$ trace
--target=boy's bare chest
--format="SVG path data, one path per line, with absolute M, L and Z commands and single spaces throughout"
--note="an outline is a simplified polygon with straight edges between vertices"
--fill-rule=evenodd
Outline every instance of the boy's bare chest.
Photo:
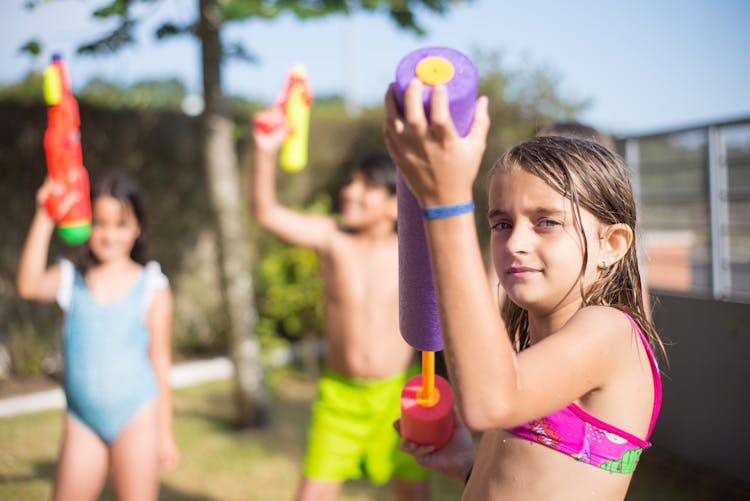
M 366 298 L 373 299 L 390 296 L 398 292 L 398 256 L 396 248 L 363 249 L 354 246 L 338 249 L 327 258 L 321 262 L 324 281 L 330 293 L 338 293 L 351 298 Z

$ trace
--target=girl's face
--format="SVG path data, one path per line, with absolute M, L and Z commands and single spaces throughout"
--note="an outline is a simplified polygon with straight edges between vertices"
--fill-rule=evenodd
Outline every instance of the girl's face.
M 551 188 L 541 179 L 519 168 L 507 173 L 497 173 L 490 179 L 489 194 L 489 221 L 491 228 L 491 247 L 494 266 L 500 282 L 510 298 L 518 305 L 531 313 L 546 315 L 572 303 L 581 304 L 579 277 L 584 255 L 583 241 L 572 202 Z M 597 273 L 596 265 L 600 245 L 599 234 L 602 226 L 592 214 L 581 207 L 581 216 L 589 247 L 588 265 L 584 276 L 587 284 L 591 282 Z
M 130 253 L 136 240 L 142 231 L 131 206 L 115 198 L 108 196 L 102 196 L 94 200 L 92 207 L 92 230 L 89 245 L 93 253 L 99 261 L 103 263 L 126 259 L 130 259 Z
M 342 189 L 340 193 L 341 214 L 344 225 L 349 228 L 356 230 L 371 228 L 384 222 L 391 224 L 395 222 L 395 214 L 393 210 L 395 203 L 394 197 L 390 195 L 386 187 L 373 183 L 361 172 L 355 171 L 350 180 Z

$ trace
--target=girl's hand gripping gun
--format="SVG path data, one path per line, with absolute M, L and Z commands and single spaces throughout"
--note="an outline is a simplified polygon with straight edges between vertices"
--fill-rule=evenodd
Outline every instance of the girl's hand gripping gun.
M 80 122 L 78 105 L 72 94 L 69 75 L 65 64 L 61 56 L 54 55 L 51 63 L 44 72 L 43 79 L 44 98 L 48 106 L 48 127 L 45 133 L 44 143 L 49 177 L 65 188 L 59 192 L 53 192 L 45 202 L 45 209 L 50 216 L 58 222 L 58 232 L 63 241 L 72 245 L 81 244 L 88 239 L 91 229 L 91 213 L 89 179 L 87 170 L 83 167 L 80 139 Z M 75 202 L 70 208 L 60 207 L 60 203 L 69 193 L 78 193 Z
M 403 338 L 414 348 L 422 352 L 422 374 L 413 377 L 406 383 L 401 395 L 401 434 L 407 440 L 422 445 L 431 445 L 439 449 L 450 440 L 455 427 L 452 392 L 448 382 L 434 372 L 434 353 L 443 349 L 438 309 L 421 211 L 417 201 L 402 176 L 397 171 L 398 232 L 399 256 L 399 302 L 400 328 Z M 444 84 L 449 94 L 449 109 L 457 131 L 462 137 L 467 134 L 471 126 L 478 85 L 478 72 L 472 61 L 460 52 L 446 47 L 426 47 L 407 54 L 399 63 L 396 73 L 396 100 L 402 111 L 404 94 L 410 81 L 416 77 L 424 83 L 423 106 L 429 111 L 433 85 Z

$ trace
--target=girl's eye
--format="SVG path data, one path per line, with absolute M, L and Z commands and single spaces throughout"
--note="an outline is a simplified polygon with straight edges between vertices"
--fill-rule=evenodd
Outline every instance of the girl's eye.
M 490 229 L 493 230 L 499 231 L 500 230 L 509 229 L 512 227 L 511 223 L 507 222 L 499 222 L 491 224 Z
M 538 224 L 543 227 L 548 228 L 561 225 L 562 224 L 558 221 L 550 219 L 542 219 Z

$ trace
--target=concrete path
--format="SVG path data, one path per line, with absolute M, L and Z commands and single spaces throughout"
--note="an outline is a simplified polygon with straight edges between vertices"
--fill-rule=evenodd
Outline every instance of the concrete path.
M 229 378 L 234 371 L 231 363 L 226 357 L 218 357 L 212 359 L 186 362 L 174 365 L 170 372 L 170 380 L 173 388 L 181 388 L 205 382 Z M 15 415 L 53 409 L 63 408 L 65 404 L 64 394 L 61 388 L 42 391 L 29 394 L 0 399 L 0 418 Z

